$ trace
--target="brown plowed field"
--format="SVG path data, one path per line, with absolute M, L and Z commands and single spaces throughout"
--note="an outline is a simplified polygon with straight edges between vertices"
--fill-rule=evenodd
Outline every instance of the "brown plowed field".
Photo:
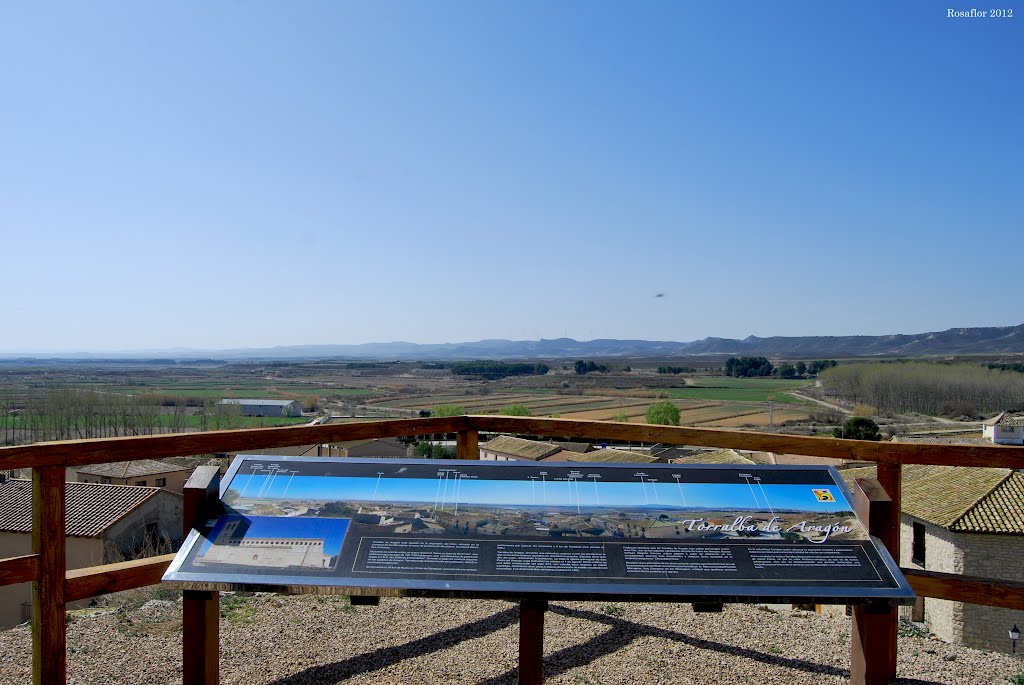
M 711 427 L 721 427 L 725 428 L 738 427 L 746 425 L 768 426 L 770 423 L 770 417 L 768 412 L 759 412 L 708 422 L 704 425 Z M 777 425 L 784 421 L 797 420 L 804 420 L 809 418 L 809 413 L 797 410 L 786 410 L 780 411 L 776 410 L 774 414 L 774 420 Z

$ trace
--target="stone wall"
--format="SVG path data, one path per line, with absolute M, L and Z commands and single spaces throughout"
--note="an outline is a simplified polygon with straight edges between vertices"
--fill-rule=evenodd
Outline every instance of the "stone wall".
M 1024 581 L 1024 536 L 987 534 L 954 534 L 960 542 L 963 552 L 963 574 L 1018 581 Z M 968 604 L 963 607 L 963 644 L 980 649 L 1009 652 L 1011 648 L 1008 632 L 1013 625 L 1024 626 L 1024 612 L 987 606 Z
M 904 514 L 901 527 L 901 554 L 900 565 L 909 568 L 923 568 L 911 561 L 913 542 L 912 524 L 916 522 L 925 524 L 925 570 L 1024 581 L 1024 536 L 954 533 Z M 930 598 L 925 598 L 925 622 L 929 630 L 943 640 L 975 648 L 1006 652 L 1012 648 L 1007 634 L 1012 625 L 1024 626 L 1024 612 Z M 912 607 L 905 607 L 900 610 L 901 617 L 910 618 Z

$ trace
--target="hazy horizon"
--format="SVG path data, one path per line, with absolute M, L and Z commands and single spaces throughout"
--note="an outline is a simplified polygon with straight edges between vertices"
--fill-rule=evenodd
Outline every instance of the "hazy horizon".
M 513 343 L 530 343 L 548 340 L 558 340 L 562 338 L 544 338 L 533 340 L 518 340 L 495 338 L 483 338 L 478 340 L 463 340 L 431 341 L 419 343 L 406 340 L 376 341 L 365 343 L 332 342 L 322 343 L 289 343 L 263 347 L 245 346 L 230 348 L 198 348 L 177 346 L 160 348 L 114 349 L 70 349 L 8 350 L 0 349 L 0 358 L 8 358 L 21 356 L 46 355 L 51 356 L 70 355 L 101 356 L 107 354 L 114 356 L 122 355 L 139 356 L 137 355 L 185 353 L 192 355 L 214 354 L 227 352 L 237 354 L 249 351 L 259 352 L 277 349 L 329 347 L 338 346 L 409 345 L 429 347 L 435 346 L 472 344 L 490 341 L 507 341 Z M 726 338 L 711 334 L 691 340 L 672 340 L 662 339 L 656 340 L 612 338 L 606 338 L 586 340 L 571 339 L 581 343 L 591 342 L 595 340 L 643 340 L 647 342 L 690 343 L 709 338 Z M 895 331 L 880 335 L 918 335 L 943 331 Z M 805 337 L 842 337 L 836 335 L 826 334 L 812 335 Z M 953 326 L 943 330 L 965 328 L 960 326 Z M 1023 324 L 1008 324 L 1008 327 L 1014 327 Z M 799 337 L 782 334 L 781 337 Z M 742 340 L 749 336 L 743 336 L 735 339 Z M 755 337 L 771 337 L 751 335 Z

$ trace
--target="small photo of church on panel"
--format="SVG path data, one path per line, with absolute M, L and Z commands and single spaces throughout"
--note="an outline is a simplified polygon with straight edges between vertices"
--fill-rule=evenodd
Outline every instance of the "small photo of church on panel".
M 349 523 L 347 519 L 326 519 L 287 517 L 261 517 L 225 516 L 220 519 L 196 555 L 193 563 L 200 568 L 222 565 L 311 571 L 318 570 L 334 570 L 337 566 L 340 549 Z

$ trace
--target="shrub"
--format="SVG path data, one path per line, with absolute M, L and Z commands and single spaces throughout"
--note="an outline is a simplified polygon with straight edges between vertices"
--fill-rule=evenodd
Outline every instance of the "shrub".
M 680 422 L 680 413 L 678 408 L 672 403 L 668 401 L 662 401 L 654 404 L 648 407 L 645 413 L 646 422 L 650 424 L 663 425 L 671 425 L 678 426 Z
M 878 426 L 873 420 L 863 417 L 854 417 L 846 420 L 841 428 L 837 428 L 833 430 L 834 437 L 849 439 L 878 441 L 882 437 Z

